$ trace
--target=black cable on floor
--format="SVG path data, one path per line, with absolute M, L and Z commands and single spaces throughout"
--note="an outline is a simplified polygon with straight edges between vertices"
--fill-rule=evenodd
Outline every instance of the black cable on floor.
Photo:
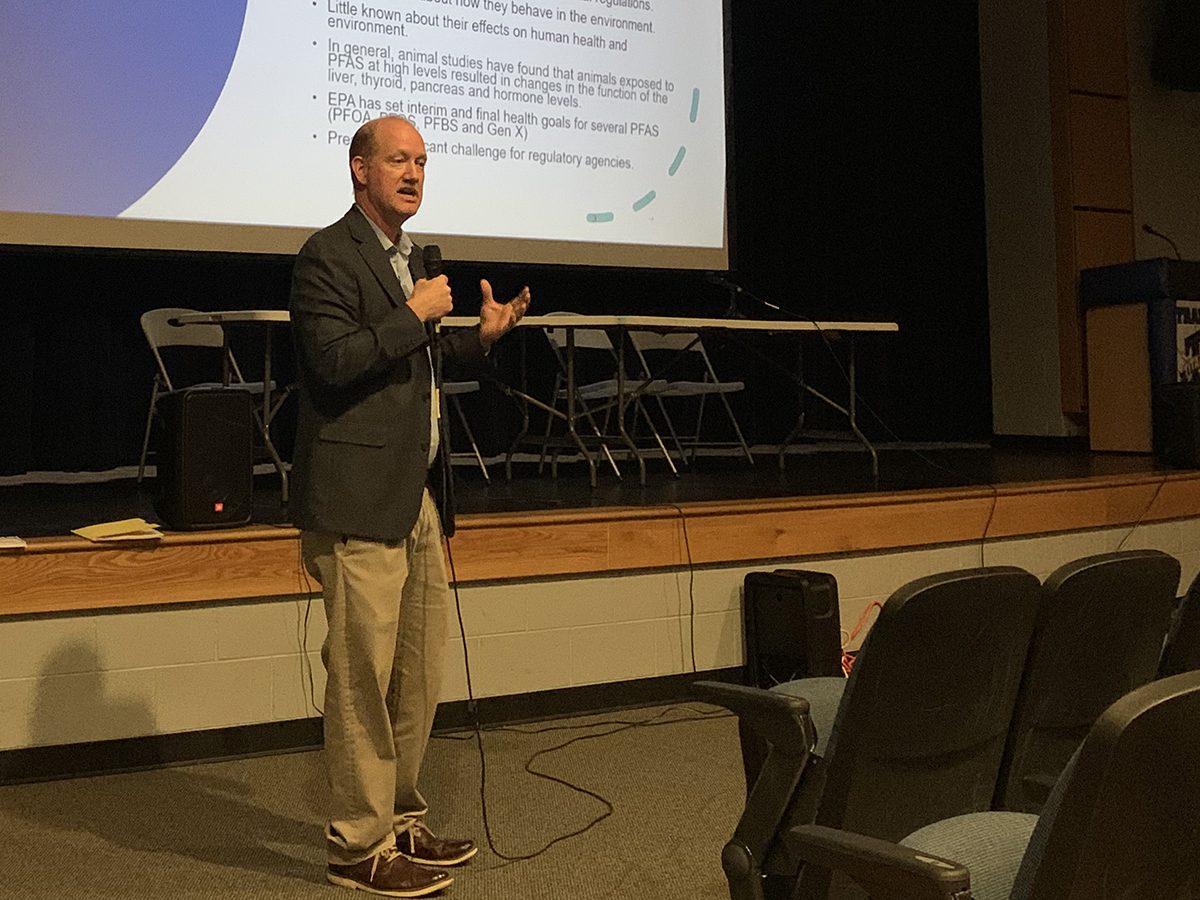
M 611 802 L 600 794 L 555 775 L 534 769 L 533 764 L 541 757 L 585 740 L 605 737 L 635 728 L 729 717 L 730 713 L 722 710 L 658 722 L 671 711 L 687 707 L 671 706 L 644 720 L 602 720 L 595 722 L 527 729 L 513 726 L 500 726 L 490 730 L 532 735 L 557 730 L 563 731 L 602 728 L 610 725 L 614 727 L 596 734 L 579 735 L 554 746 L 537 751 L 524 763 L 524 771 L 597 801 L 604 809 L 581 828 L 554 837 L 532 852 L 520 854 L 508 854 L 497 848 L 487 801 L 487 766 L 482 727 L 473 688 L 467 643 L 457 579 L 450 542 L 446 541 L 447 555 L 450 571 L 450 581 L 454 592 L 456 612 L 464 653 L 464 664 L 468 697 L 467 706 L 471 718 L 473 735 L 480 761 L 480 803 L 485 836 L 489 850 L 505 862 L 526 861 L 541 855 L 557 844 L 585 833 L 613 814 L 614 808 Z

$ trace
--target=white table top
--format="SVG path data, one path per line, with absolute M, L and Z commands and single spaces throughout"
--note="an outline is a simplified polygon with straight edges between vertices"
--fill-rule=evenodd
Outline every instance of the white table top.
M 525 316 L 518 325 L 522 327 L 619 327 L 650 330 L 682 330 L 689 331 L 711 329 L 747 331 L 799 332 L 833 331 L 838 332 L 897 332 L 899 328 L 896 322 L 778 320 L 763 320 L 627 315 L 590 315 L 568 314 Z M 270 309 L 266 310 L 237 310 L 189 313 L 174 318 L 180 324 L 286 323 L 291 320 L 288 310 Z M 478 324 L 478 316 L 450 316 L 441 320 L 442 327 L 470 327 Z
M 291 322 L 289 310 L 271 309 L 269 310 L 237 310 L 187 313 L 172 318 L 171 324 L 183 325 L 194 324 L 226 324 L 249 323 L 284 324 Z
M 691 331 L 709 329 L 790 332 L 842 331 L 869 332 L 898 332 L 899 326 L 894 322 L 793 321 L 625 315 L 558 314 L 525 316 L 518 325 L 522 327 L 621 327 L 650 330 L 680 330 Z M 440 320 L 443 327 L 469 327 L 478 323 L 478 317 L 450 316 Z

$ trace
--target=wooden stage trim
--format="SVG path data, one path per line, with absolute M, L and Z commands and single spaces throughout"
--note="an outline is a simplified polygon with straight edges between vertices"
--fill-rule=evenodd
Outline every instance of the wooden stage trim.
M 459 583 L 592 574 L 681 566 L 729 564 L 984 540 L 1002 538 L 1116 526 L 1200 516 L 1200 472 L 1102 477 L 987 487 L 686 504 L 680 508 L 664 506 L 477 515 L 462 518 L 451 548 Z M 298 532 L 293 528 L 256 526 L 217 532 L 168 534 L 150 546 L 98 545 L 76 537 L 32 538 L 26 552 L 0 556 L 0 616 L 5 616 L 305 594 L 316 589 L 300 568 Z

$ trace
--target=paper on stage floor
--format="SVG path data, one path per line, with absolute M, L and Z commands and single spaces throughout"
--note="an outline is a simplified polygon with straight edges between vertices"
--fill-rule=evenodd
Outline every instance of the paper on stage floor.
M 157 524 L 152 524 L 141 518 L 133 518 L 105 523 L 100 523 L 75 529 L 71 532 L 93 542 L 104 542 L 138 540 L 156 540 L 162 537 Z

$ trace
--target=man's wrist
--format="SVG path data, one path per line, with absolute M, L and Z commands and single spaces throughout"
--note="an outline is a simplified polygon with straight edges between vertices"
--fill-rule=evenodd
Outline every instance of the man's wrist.
M 481 327 L 479 328 L 478 335 L 481 347 L 485 355 L 489 354 L 497 339 L 498 338 L 486 336 Z

